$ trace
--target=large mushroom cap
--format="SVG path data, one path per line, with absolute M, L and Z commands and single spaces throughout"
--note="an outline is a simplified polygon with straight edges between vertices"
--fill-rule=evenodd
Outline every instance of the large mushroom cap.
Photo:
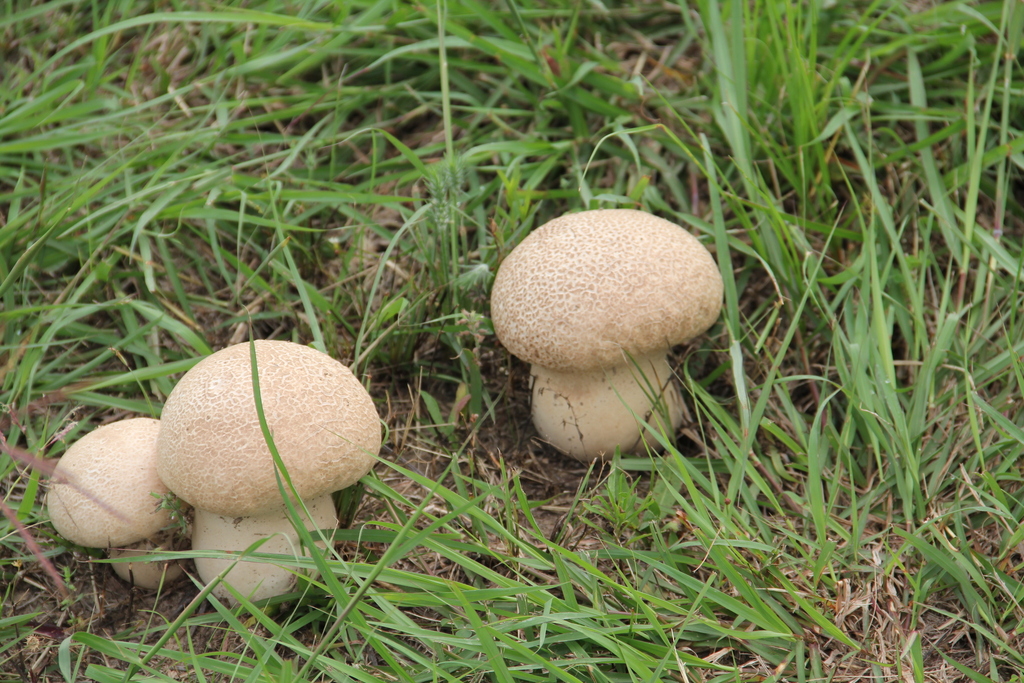
M 497 336 L 512 354 L 527 362 L 560 371 L 588 371 L 623 363 L 624 355 L 639 356 L 689 340 L 705 331 L 719 317 L 724 289 L 718 267 L 704 245 L 680 226 L 639 210 L 615 209 L 586 211 L 553 219 L 527 236 L 503 262 L 496 277 L 491 298 L 492 319 Z
M 47 507 L 54 527 L 61 536 L 82 546 L 100 548 L 128 546 L 153 536 L 172 523 L 169 511 L 158 508 L 159 500 L 151 494 L 163 495 L 169 492 L 156 473 L 156 444 L 160 421 L 148 418 L 134 418 L 107 424 L 83 436 L 68 449 L 55 468 L 55 477 L 47 496 Z
M 251 516 L 282 507 L 273 459 L 261 430 L 253 392 L 249 344 L 243 343 L 220 350 L 199 362 L 181 379 L 168 398 L 163 411 L 158 442 L 159 472 L 165 483 L 177 495 L 199 509 L 227 516 Z M 381 445 L 380 421 L 370 396 L 347 367 L 317 350 L 291 342 L 262 340 L 255 342 L 262 407 L 276 447 L 300 498 L 307 500 L 350 486 L 370 470 Z

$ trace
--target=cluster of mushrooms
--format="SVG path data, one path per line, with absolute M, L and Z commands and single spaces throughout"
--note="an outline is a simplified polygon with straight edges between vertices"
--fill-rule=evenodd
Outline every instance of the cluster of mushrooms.
M 184 375 L 166 400 L 160 420 L 136 418 L 105 425 L 72 444 L 59 463 L 47 499 L 54 528 L 68 540 L 86 547 L 109 548 L 112 556 L 171 547 L 172 511 L 158 500 L 171 494 L 193 508 L 192 551 L 246 551 L 260 539 L 259 553 L 298 555 L 303 551 L 283 494 L 290 499 L 308 529 L 333 530 L 338 522 L 331 493 L 352 485 L 371 470 L 381 446 L 381 424 L 370 396 L 346 366 L 318 351 L 289 341 L 254 341 L 259 394 L 266 425 L 284 470 L 276 466 L 256 409 L 250 344 L 232 345 L 203 359 Z M 680 226 L 642 211 L 616 209 L 579 212 L 554 219 L 527 236 L 502 263 L 492 290 L 491 313 L 496 336 L 512 354 L 531 364 L 533 421 L 541 438 L 562 452 L 583 461 L 658 448 L 651 434 L 672 434 L 682 423 L 682 398 L 666 356 L 670 348 L 703 333 L 719 317 L 724 289 L 716 261 L 698 240 Z M 257 600 L 287 593 L 295 583 L 294 570 L 269 562 L 218 553 L 196 553 L 198 577 L 207 584 L 221 578 L 212 595 L 233 603 L 233 591 Z M 181 570 L 165 562 L 114 562 L 117 573 L 143 587 L 156 587 Z
M 333 529 L 338 521 L 331 493 L 354 484 L 371 469 L 381 446 L 381 424 L 370 395 L 346 366 L 317 350 L 288 341 L 254 341 L 260 401 L 265 421 L 284 470 L 277 468 L 261 426 L 255 398 L 250 346 L 246 343 L 229 346 L 203 359 L 184 375 L 167 398 L 160 421 L 141 417 L 110 423 L 84 436 L 70 447 L 59 462 L 46 500 L 54 528 L 65 538 L 83 546 L 144 552 L 169 542 L 165 530 L 172 525 L 171 510 L 157 500 L 171 493 L 193 509 L 192 550 L 244 551 L 263 538 L 259 553 L 300 555 L 298 535 L 288 515 L 284 495 L 289 496 L 308 529 Z M 289 592 L 296 575 L 286 567 L 269 562 L 238 561 L 212 591 L 215 596 L 234 603 L 228 584 L 241 594 L 257 600 Z M 153 588 L 173 577 L 164 563 L 118 562 L 113 568 L 140 587 Z M 200 579 L 209 584 L 236 561 L 198 556 L 194 562 Z

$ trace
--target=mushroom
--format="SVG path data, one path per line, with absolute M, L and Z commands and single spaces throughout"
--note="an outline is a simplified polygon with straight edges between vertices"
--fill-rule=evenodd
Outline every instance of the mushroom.
M 254 396 L 249 343 L 226 347 L 202 360 L 184 375 L 165 402 L 158 441 L 159 473 L 172 492 L 195 507 L 193 550 L 244 551 L 260 538 L 271 537 L 257 552 L 299 555 L 298 533 L 290 522 L 280 490 L 274 460 L 261 428 Z M 275 446 L 294 489 L 293 495 L 281 472 L 282 485 L 294 501 L 307 528 L 335 528 L 338 522 L 330 493 L 353 485 L 372 468 L 381 444 L 380 422 L 370 395 L 346 366 L 317 350 L 288 341 L 254 341 L 262 409 Z M 239 561 L 223 580 L 240 593 L 257 600 L 289 592 L 296 575 L 284 566 L 271 562 Z M 198 557 L 195 562 L 200 578 L 208 584 L 236 560 Z M 222 583 L 214 588 L 214 595 L 233 603 L 231 594 Z
M 719 316 L 723 295 L 723 282 L 715 260 L 694 236 L 674 223 L 638 210 L 615 209 L 585 211 L 553 219 L 527 236 L 501 264 L 492 289 L 491 308 L 495 334 L 512 354 L 531 364 L 533 422 L 542 438 L 563 452 L 580 460 L 611 457 L 617 447 L 624 453 L 642 451 L 646 446 L 641 421 L 654 421 L 659 429 L 674 431 L 682 422 L 682 399 L 666 356 L 671 347 L 703 333 Z
M 158 497 L 169 492 L 156 474 L 156 444 L 160 421 L 148 418 L 133 418 L 107 424 L 85 435 L 71 446 L 57 464 L 47 498 L 47 506 L 53 526 L 62 537 L 81 546 L 107 549 L 110 557 L 139 555 L 171 542 L 173 534 L 166 531 L 173 523 L 170 511 L 160 507 Z M 145 561 L 113 563 L 113 569 L 120 577 L 141 587 L 153 589 L 180 576 L 183 572 L 177 564 Z

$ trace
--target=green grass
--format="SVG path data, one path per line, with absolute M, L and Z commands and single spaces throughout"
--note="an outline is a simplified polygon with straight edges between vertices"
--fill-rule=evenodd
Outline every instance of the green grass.
M 1024 490 L 1020 465 L 1024 442 L 1024 70 L 1021 65 L 1024 7 L 1020 2 L 856 2 L 532 3 L 455 0 L 429 6 L 397 0 L 334 3 L 0 2 L 0 494 L 0 680 L 493 681 L 1020 681 L 1024 675 Z M 307 342 L 350 365 L 365 381 L 389 430 L 381 464 L 344 501 L 352 519 L 328 550 L 291 563 L 320 571 L 294 595 L 229 610 L 188 584 L 156 595 L 129 592 L 101 564 L 55 538 L 44 513 L 45 460 L 102 422 L 132 415 L 156 416 L 177 378 L 203 355 L 253 335 Z M 538 444 L 528 423 L 527 368 L 498 345 L 487 318 L 489 285 L 503 257 L 532 229 L 567 210 L 642 207 L 688 227 L 717 255 L 727 287 L 721 323 L 672 355 L 691 416 L 668 453 L 586 469 Z M 41 545 L 33 553 L 18 524 Z

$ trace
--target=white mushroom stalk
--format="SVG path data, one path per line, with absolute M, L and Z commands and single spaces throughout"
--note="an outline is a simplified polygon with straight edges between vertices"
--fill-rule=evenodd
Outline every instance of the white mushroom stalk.
M 193 527 L 193 548 L 243 552 L 262 539 L 267 539 L 255 551 L 261 554 L 302 555 L 297 533 L 291 521 L 282 509 L 275 508 L 269 512 L 246 517 L 225 516 L 202 510 L 196 512 Z M 234 564 L 228 576 L 227 582 L 244 595 L 252 595 L 255 600 L 287 593 L 295 584 L 295 575 L 285 567 L 261 562 L 238 561 L 234 559 L 195 558 L 196 568 L 201 578 L 208 582 Z M 338 519 L 331 493 L 304 502 L 309 516 L 297 505 L 297 511 L 307 529 L 332 529 L 337 527 Z M 232 601 L 230 594 L 222 585 L 213 590 L 218 597 Z
M 245 343 L 225 348 L 200 361 L 180 381 L 165 403 L 158 440 L 159 473 L 172 492 L 195 507 L 193 550 L 244 551 L 260 538 L 268 538 L 257 553 L 300 555 L 299 535 L 289 520 L 278 482 L 278 471 L 261 428 L 254 392 L 250 347 Z M 294 488 L 294 497 L 303 500 L 311 516 L 304 520 L 308 529 L 337 527 L 337 520 L 330 494 L 354 484 L 372 468 L 381 444 L 381 427 L 372 399 L 346 366 L 318 351 L 289 341 L 255 341 L 259 390 L 264 417 L 281 462 Z M 225 582 L 254 601 L 286 593 L 294 585 L 295 573 L 284 563 L 254 562 L 242 558 L 226 576 Z M 235 559 L 197 558 L 197 572 L 209 584 Z M 233 596 L 220 584 L 213 591 L 216 596 L 233 603 Z
M 666 357 L 671 347 L 703 333 L 720 315 L 724 286 L 715 260 L 695 237 L 676 224 L 641 211 L 617 209 L 579 212 L 554 219 L 527 236 L 502 263 L 492 290 L 491 311 L 496 335 L 512 354 L 532 364 L 533 420 L 541 437 L 561 451 L 582 460 L 610 457 L 616 450 L 633 454 L 652 446 L 643 423 L 671 434 L 682 422 L 682 400 Z
M 107 424 L 85 435 L 70 447 L 55 468 L 54 480 L 47 495 L 47 507 L 54 527 L 61 536 L 82 546 L 107 549 L 110 557 L 138 556 L 161 547 L 168 548 L 173 546 L 172 517 L 170 511 L 161 507 L 159 497 L 169 492 L 157 475 L 156 446 L 160 424 L 157 419 L 135 418 Z M 114 572 L 140 587 L 152 589 L 179 577 L 183 572 L 176 563 L 140 561 L 113 563 Z
M 640 422 L 648 422 L 661 432 L 672 433 L 681 425 L 683 416 L 682 399 L 664 350 L 614 365 L 587 372 L 565 372 L 552 370 L 537 364 L 531 366 L 532 394 L 532 415 L 535 426 L 543 438 L 561 451 L 583 460 L 610 456 L 617 445 L 623 453 L 634 453 L 643 449 L 645 443 Z

